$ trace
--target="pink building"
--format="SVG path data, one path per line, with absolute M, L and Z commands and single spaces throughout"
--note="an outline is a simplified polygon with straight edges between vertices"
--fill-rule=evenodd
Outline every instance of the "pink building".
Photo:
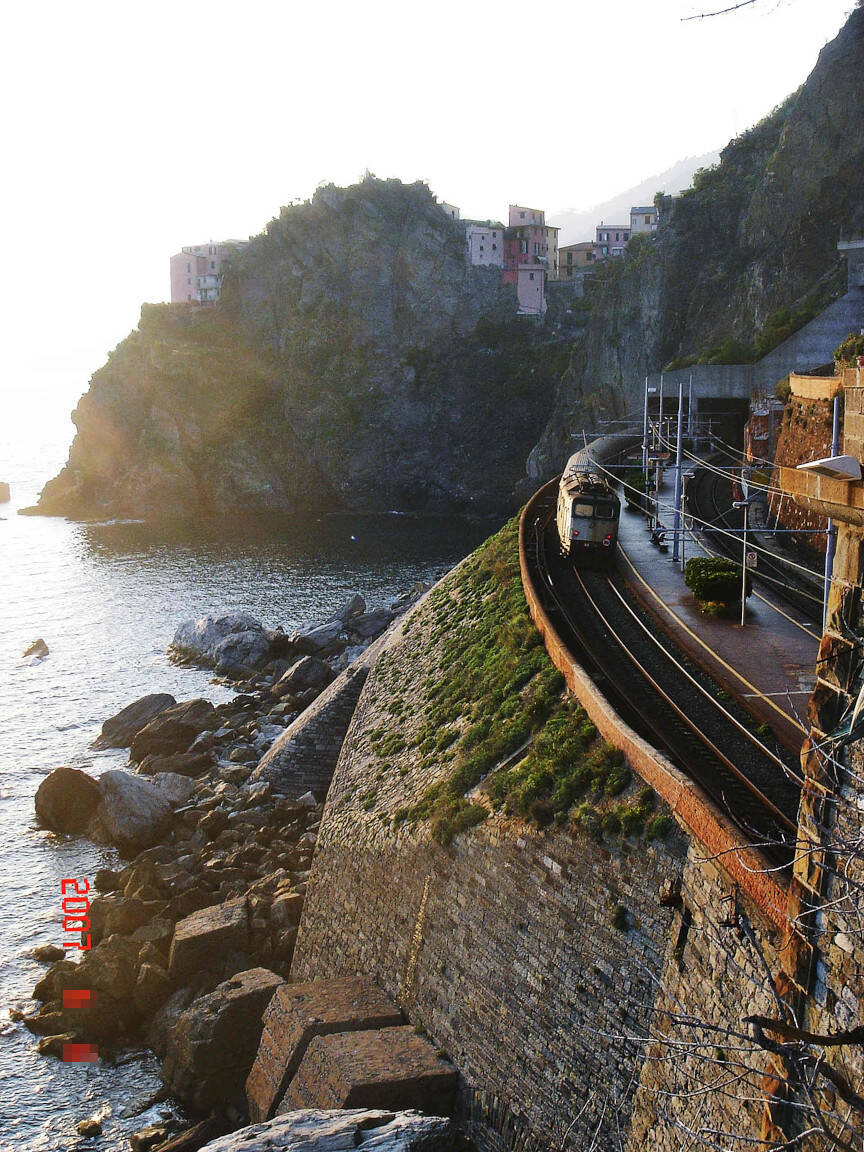
M 608 225 L 601 223 L 596 230 L 596 239 L 593 246 L 595 259 L 604 259 L 610 257 L 622 256 L 627 242 L 631 236 L 630 225 Z
M 200 245 L 184 247 L 180 252 L 170 258 L 171 303 L 201 303 L 214 302 L 220 298 L 223 271 L 225 264 L 246 242 L 237 239 Z
M 516 205 L 509 205 L 508 227 L 505 231 L 504 264 L 504 281 L 516 284 L 520 315 L 542 315 L 546 310 L 545 286 L 547 277 L 555 279 L 558 272 L 558 251 L 557 238 L 558 228 L 546 225 L 544 211 Z

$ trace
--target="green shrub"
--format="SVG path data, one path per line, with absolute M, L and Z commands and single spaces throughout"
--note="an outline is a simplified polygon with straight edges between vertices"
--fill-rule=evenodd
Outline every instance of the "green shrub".
M 611 918 L 612 926 L 619 931 L 626 931 L 628 928 L 628 912 L 626 907 L 622 904 L 618 902 L 613 909 Z
M 663 839 L 671 832 L 674 827 L 674 821 L 667 815 L 656 815 L 648 824 L 645 831 L 647 839 Z
M 834 359 L 841 363 L 854 365 L 858 356 L 864 356 L 864 333 L 860 334 L 852 333 L 834 350 Z
M 687 561 L 685 572 L 685 583 L 697 600 L 704 604 L 728 606 L 740 602 L 742 570 L 740 565 L 731 560 L 713 557 L 694 557 Z M 746 596 L 751 593 L 751 580 L 748 573 L 747 579 Z

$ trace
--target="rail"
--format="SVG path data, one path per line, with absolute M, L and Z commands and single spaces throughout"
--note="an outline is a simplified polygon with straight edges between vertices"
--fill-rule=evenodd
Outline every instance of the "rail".
M 786 884 L 771 861 L 758 849 L 749 844 L 743 834 L 701 787 L 632 727 L 615 709 L 571 650 L 543 603 L 548 590 L 542 586 L 535 553 L 537 521 L 545 514 L 557 490 L 557 479 L 543 486 L 527 504 L 520 519 L 519 548 L 522 581 L 529 609 L 549 655 L 603 737 L 623 752 L 631 766 L 671 809 L 675 817 L 705 848 L 707 852 L 774 925 L 783 930 L 788 928 Z

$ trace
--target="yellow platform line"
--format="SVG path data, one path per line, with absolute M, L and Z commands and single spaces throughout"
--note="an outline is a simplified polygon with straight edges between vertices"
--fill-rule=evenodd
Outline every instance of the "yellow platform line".
M 633 573 L 653 597 L 682 628 L 707 652 L 724 668 L 733 675 L 755 695 L 776 711 L 783 719 L 792 724 L 806 735 L 808 730 L 787 712 L 772 701 L 736 669 L 725 661 L 718 653 L 701 639 L 664 601 L 645 579 L 635 566 L 619 541 L 620 551 Z

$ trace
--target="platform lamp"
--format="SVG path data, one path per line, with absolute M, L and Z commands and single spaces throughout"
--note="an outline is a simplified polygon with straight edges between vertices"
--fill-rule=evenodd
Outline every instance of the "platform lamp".
M 732 502 L 732 508 L 743 508 L 744 512 L 743 541 L 742 566 L 741 616 L 740 623 L 743 628 L 745 624 L 746 601 L 747 567 L 747 545 L 748 515 L 751 502 L 749 499 Z

